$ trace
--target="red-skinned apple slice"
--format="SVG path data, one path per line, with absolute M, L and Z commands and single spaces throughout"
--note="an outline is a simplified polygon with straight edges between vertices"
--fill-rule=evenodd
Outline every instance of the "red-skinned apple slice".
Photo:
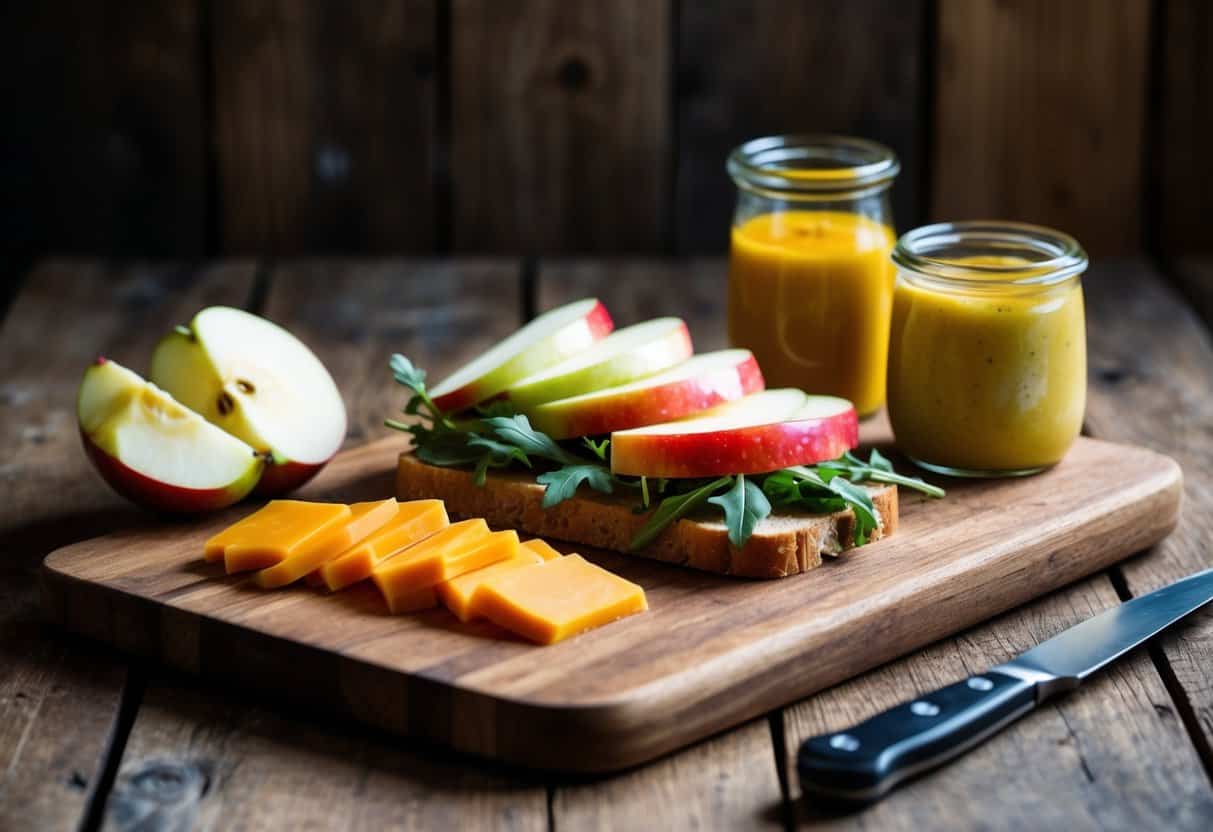
M 85 450 L 101 475 L 118 493 L 147 508 L 172 513 L 194 513 L 226 507 L 245 497 L 258 482 L 265 460 L 245 443 L 214 426 L 135 373 L 111 361 L 100 359 L 85 372 L 77 403 L 79 426 Z
M 692 414 L 763 389 L 763 378 L 757 362 L 748 350 L 730 349 L 699 355 L 660 373 L 632 383 L 542 404 L 527 413 L 532 426 L 556 439 L 599 434 L 660 423 Z
M 837 397 L 809 396 L 797 389 L 768 390 L 711 409 L 694 417 L 611 434 L 611 467 L 615 474 L 671 478 L 694 478 L 763 473 L 795 465 L 806 465 L 837 458 L 858 443 L 858 418 L 851 402 Z
M 656 319 L 615 331 L 583 351 L 510 387 L 506 395 L 518 410 L 525 411 L 545 402 L 561 399 L 631 382 L 650 376 L 688 359 L 694 351 L 688 328 L 681 319 L 668 317 Z
M 457 413 L 507 390 L 512 385 L 586 349 L 612 331 L 613 323 L 605 307 L 596 299 L 585 299 L 547 311 L 428 390 L 438 408 L 449 413 Z
M 150 380 L 214 424 L 272 458 L 257 488 L 257 495 L 275 496 L 297 488 L 317 473 L 340 448 L 346 433 L 346 411 L 338 388 L 321 362 L 302 341 L 272 322 L 240 310 L 224 307 L 210 307 L 199 312 L 187 327 L 180 327 L 160 341 L 153 354 Z

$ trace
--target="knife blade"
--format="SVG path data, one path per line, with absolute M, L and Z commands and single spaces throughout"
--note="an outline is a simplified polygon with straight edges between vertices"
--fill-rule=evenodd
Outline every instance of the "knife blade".
M 970 749 L 1052 697 L 1077 687 L 1088 677 L 1168 627 L 1213 600 L 1213 568 L 1195 574 L 1085 620 L 1003 664 L 890 709 L 848 729 L 807 739 L 798 750 L 797 765 L 803 793 L 844 803 L 863 804 L 875 801 L 904 780 L 930 770 Z

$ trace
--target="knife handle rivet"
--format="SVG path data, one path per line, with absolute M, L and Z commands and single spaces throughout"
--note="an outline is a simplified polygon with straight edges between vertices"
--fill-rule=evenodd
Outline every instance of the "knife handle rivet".
M 848 734 L 843 733 L 832 736 L 829 741 L 830 747 L 834 749 L 848 752 L 857 750 L 860 745 L 859 740 L 853 736 Z
M 918 716 L 932 717 L 940 714 L 940 707 L 932 702 L 920 700 L 912 703 L 910 707 L 911 712 Z
M 984 692 L 990 690 L 994 687 L 994 683 L 990 680 L 981 676 L 968 679 L 967 686 L 971 689 Z

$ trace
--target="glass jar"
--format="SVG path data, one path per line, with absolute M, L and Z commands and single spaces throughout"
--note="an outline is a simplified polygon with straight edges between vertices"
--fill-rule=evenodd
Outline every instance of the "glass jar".
M 1086 397 L 1086 343 L 1081 277 L 1089 260 L 1075 239 L 1047 228 L 1011 222 L 962 222 L 931 225 L 908 232 L 898 242 L 892 256 L 897 269 L 889 352 L 888 411 L 899 448 L 922 467 L 945 474 L 963 476 L 1029 475 L 1058 463 L 1081 429 Z
M 888 336 L 894 275 L 889 256 L 895 240 L 889 190 L 900 168 L 895 155 L 887 147 L 862 139 L 831 136 L 775 136 L 750 141 L 733 150 L 726 166 L 739 191 L 731 236 L 728 315 L 729 337 L 733 345 L 750 349 L 761 365 L 768 387 L 799 387 L 811 393 L 838 395 L 852 401 L 861 417 L 878 411 L 884 401 Z

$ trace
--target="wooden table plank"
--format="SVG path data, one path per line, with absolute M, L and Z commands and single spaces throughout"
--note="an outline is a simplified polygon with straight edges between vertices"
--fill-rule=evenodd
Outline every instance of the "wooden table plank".
M 641 769 L 606 780 L 554 789 L 552 815 L 556 829 L 644 829 L 745 828 L 782 825 L 785 808 L 768 721 L 760 719 L 678 752 Z M 724 323 L 724 263 L 718 259 L 695 260 L 542 261 L 537 278 L 537 311 L 542 311 L 581 297 L 596 296 L 607 305 L 618 328 L 660 315 L 678 315 L 686 321 L 698 352 L 722 348 L 727 340 Z
M 540 830 L 547 827 L 547 792 L 541 782 L 380 737 L 365 729 L 295 712 L 160 673 L 149 680 L 145 703 L 135 720 L 107 815 L 108 827 L 116 830 L 184 818 L 202 828 L 436 828 Z M 349 438 L 354 444 L 387 433 L 381 420 L 403 405 L 405 396 L 392 381 L 386 364 L 392 351 L 404 352 L 437 378 L 516 328 L 521 307 L 517 262 L 488 260 L 451 263 L 400 261 L 309 261 L 275 268 L 263 314 L 287 327 L 313 347 L 337 380 L 351 416 Z M 207 789 L 177 787 L 177 780 L 208 783 Z M 177 773 L 167 778 L 156 777 L 161 769 Z
M 1140 443 L 1175 457 L 1186 475 L 1181 527 L 1149 556 L 1126 563 L 1121 571 L 1129 593 L 1140 595 L 1193 572 L 1213 566 L 1213 426 L 1213 339 L 1208 328 L 1155 269 L 1134 260 L 1096 266 L 1085 279 L 1090 351 L 1090 389 L 1086 421 L 1092 435 Z M 1158 639 L 1163 674 L 1174 673 L 1178 705 L 1203 756 L 1207 772 L 1213 780 L 1213 612 L 1204 612 Z M 1193 263 L 1186 273 L 1198 282 L 1213 276 L 1213 268 L 1203 269 Z
M 0 828 L 69 828 L 79 821 L 102 772 L 126 678 L 126 664 L 114 652 L 66 638 L 40 624 L 35 577 L 42 556 L 53 548 L 144 520 L 148 517 L 116 496 L 92 471 L 79 445 L 74 398 L 83 369 L 101 352 L 139 371 L 145 370 L 154 341 L 204 303 L 242 303 L 252 287 L 252 267 L 237 265 L 204 271 L 166 266 L 140 266 L 114 271 L 96 264 L 50 261 L 34 270 L 0 330 L 0 617 Z

